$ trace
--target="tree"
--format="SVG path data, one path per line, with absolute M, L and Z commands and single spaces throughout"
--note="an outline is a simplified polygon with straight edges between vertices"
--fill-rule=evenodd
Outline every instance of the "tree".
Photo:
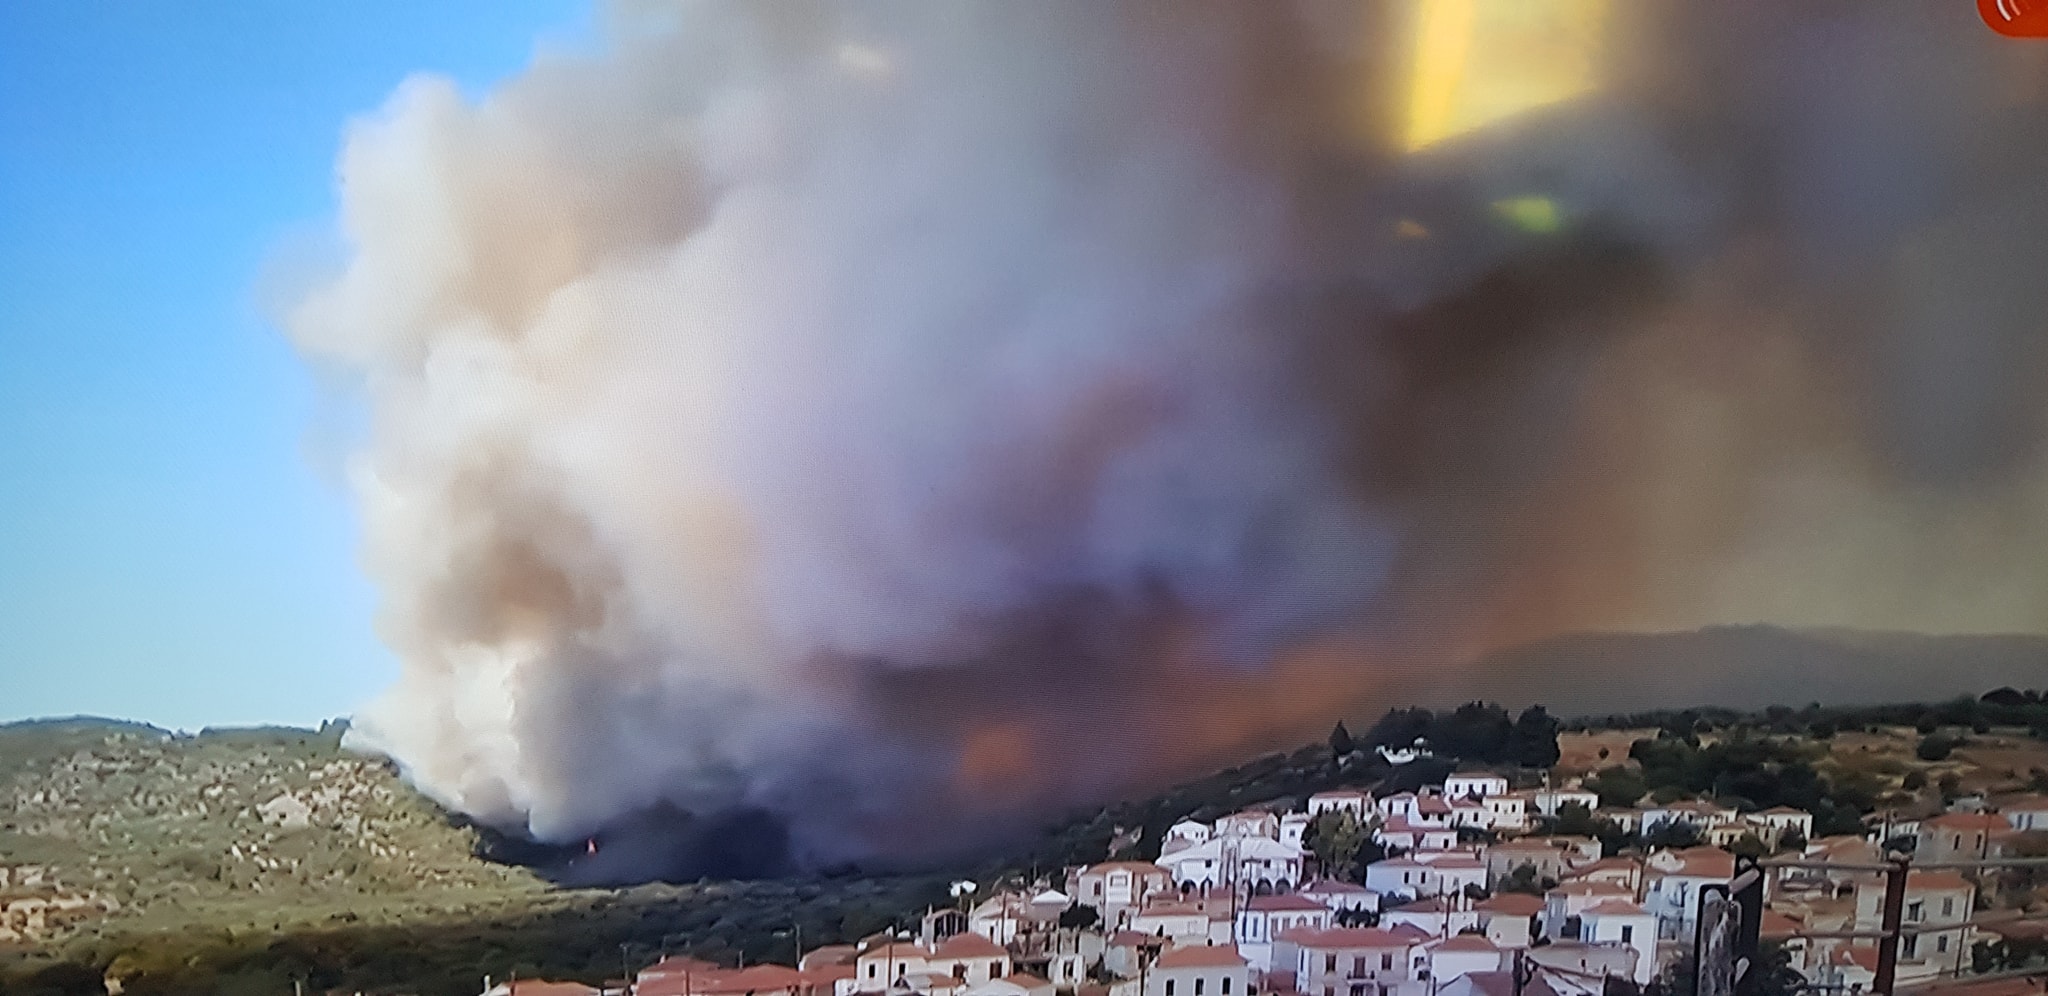
M 1499 887 L 1501 892 L 1521 893 L 1540 896 L 1544 895 L 1548 888 L 1540 878 L 1540 874 L 1533 863 L 1524 863 L 1511 870 L 1501 881 Z
M 1924 770 L 1915 769 L 1906 773 L 1902 781 L 1902 789 L 1911 792 L 1916 792 L 1926 786 L 1928 778 Z
M 1925 761 L 1935 762 L 1944 760 L 1950 756 L 1955 745 L 1953 739 L 1937 734 L 1929 734 L 1920 741 L 1916 749 L 1916 756 Z
M 1532 705 L 1523 711 L 1516 719 L 1509 736 L 1507 761 L 1525 767 L 1546 769 L 1554 766 L 1560 757 L 1557 739 L 1560 723 L 1540 705 Z
M 1340 759 L 1352 753 L 1356 748 L 1353 738 L 1343 722 L 1339 720 L 1335 725 L 1329 736 L 1328 742 L 1334 758 Z
M 1599 796 L 1599 804 L 1604 807 L 1625 808 L 1634 805 L 1649 789 L 1642 776 L 1635 771 L 1618 765 L 1603 770 L 1583 782 L 1583 787 Z
M 1371 839 L 1370 831 L 1348 810 L 1337 809 L 1324 812 L 1311 822 L 1304 835 L 1304 843 L 1315 856 L 1324 874 L 1332 877 L 1348 879 L 1354 876 L 1361 850 Z
M 1659 823 L 1647 833 L 1642 835 L 1644 844 L 1653 848 L 1683 848 L 1698 845 L 1702 839 L 1701 829 L 1691 822 L 1678 820 L 1667 820 Z
M 1072 929 L 1086 930 L 1094 927 L 1100 920 L 1100 913 L 1095 907 L 1074 903 L 1061 913 L 1058 922 L 1060 927 Z
M 1603 821 L 1599 819 L 1582 803 L 1573 802 L 1562 805 L 1558 810 L 1557 816 L 1550 823 L 1549 832 L 1564 835 L 1590 837 L 1596 837 L 1601 833 Z

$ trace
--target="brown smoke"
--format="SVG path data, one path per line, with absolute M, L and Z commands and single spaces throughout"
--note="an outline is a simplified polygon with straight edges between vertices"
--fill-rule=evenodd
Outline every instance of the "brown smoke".
M 1500 645 L 1574 629 L 1682 628 L 1723 621 L 2037 633 L 2048 628 L 2046 404 L 2048 78 L 2041 53 L 1992 38 L 1960 3 L 1624 3 L 1603 18 L 1594 89 L 1411 152 L 1398 139 L 1419 0 L 1375 4 L 618 5 L 601 55 L 550 58 L 476 104 L 423 77 L 350 130 L 340 169 L 348 260 L 286 319 L 308 354 L 357 376 L 373 424 L 353 472 L 402 681 L 358 719 L 359 736 L 453 808 L 545 840 L 574 840 L 646 811 L 775 813 L 806 862 L 959 845 L 1045 806 L 1102 795 L 1325 722 L 1342 707 L 1474 684 L 1460 663 Z

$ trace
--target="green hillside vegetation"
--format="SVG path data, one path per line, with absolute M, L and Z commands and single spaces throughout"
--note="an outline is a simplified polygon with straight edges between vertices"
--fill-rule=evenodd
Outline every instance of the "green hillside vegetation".
M 992 884 L 1115 856 L 1151 858 L 1169 825 L 1261 805 L 1300 806 L 1310 794 L 1340 787 L 1394 791 L 1435 782 L 1455 768 L 1489 767 L 1522 786 L 1537 784 L 1563 737 L 1611 736 L 1587 783 L 1611 806 L 1706 793 L 1750 809 L 1785 803 L 1815 811 L 1818 832 L 1853 832 L 1878 809 L 1936 809 L 1962 792 L 2048 788 L 2048 705 L 2038 693 L 2002 689 L 1975 700 L 1849 709 L 1683 710 L 1557 722 L 1538 708 L 1517 713 L 1479 702 L 1448 711 L 1398 709 L 1317 743 L 1262 757 L 1142 798 L 1082 812 L 969 868 L 897 877 L 848 873 L 777 881 L 648 886 L 616 890 L 554 888 L 527 870 L 478 859 L 482 838 L 404 785 L 388 765 L 340 749 L 340 729 L 225 731 L 183 736 L 134 725 L 78 720 L 0 726 L 0 866 L 47 865 L 56 883 L 106 899 L 107 908 L 0 955 L 0 993 L 100 993 L 105 976 L 124 979 L 127 994 L 287 992 L 296 978 L 313 991 L 471 995 L 484 974 L 600 980 L 617 975 L 621 955 L 641 963 L 664 950 L 732 961 L 789 960 L 796 930 L 810 944 L 852 940 L 946 901 L 945 881 L 962 873 Z M 1314 834 L 1318 853 L 1351 874 L 1372 858 L 1360 835 L 1329 827 Z M 1404 746 L 1421 737 L 1440 755 L 1395 767 L 1374 748 Z M 1613 848 L 1643 846 L 1572 814 Z

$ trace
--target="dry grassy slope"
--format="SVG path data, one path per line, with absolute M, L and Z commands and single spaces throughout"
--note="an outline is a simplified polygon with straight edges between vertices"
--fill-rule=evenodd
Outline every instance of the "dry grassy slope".
M 525 871 L 476 860 L 471 832 L 455 826 L 381 763 L 340 750 L 338 728 L 211 731 L 186 737 L 139 725 L 93 719 L 0 725 L 0 865 L 41 865 L 62 887 L 113 900 L 119 907 L 106 924 L 89 919 L 52 931 L 59 934 L 205 921 L 230 928 L 393 916 L 420 909 L 476 909 L 545 892 L 545 885 Z

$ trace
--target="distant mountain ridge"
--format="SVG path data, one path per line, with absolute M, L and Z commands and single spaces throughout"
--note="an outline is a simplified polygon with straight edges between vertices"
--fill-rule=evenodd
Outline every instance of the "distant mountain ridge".
M 1800 629 L 1760 624 L 1715 626 L 1687 632 L 1565 634 L 1486 653 L 1473 662 L 1467 696 L 1543 702 L 1560 714 L 1616 712 L 1704 705 L 1749 709 L 1775 704 L 1799 705 L 1811 700 L 1831 704 L 1937 701 L 2001 686 L 2048 687 L 2048 634 L 1941 635 L 1832 628 Z

